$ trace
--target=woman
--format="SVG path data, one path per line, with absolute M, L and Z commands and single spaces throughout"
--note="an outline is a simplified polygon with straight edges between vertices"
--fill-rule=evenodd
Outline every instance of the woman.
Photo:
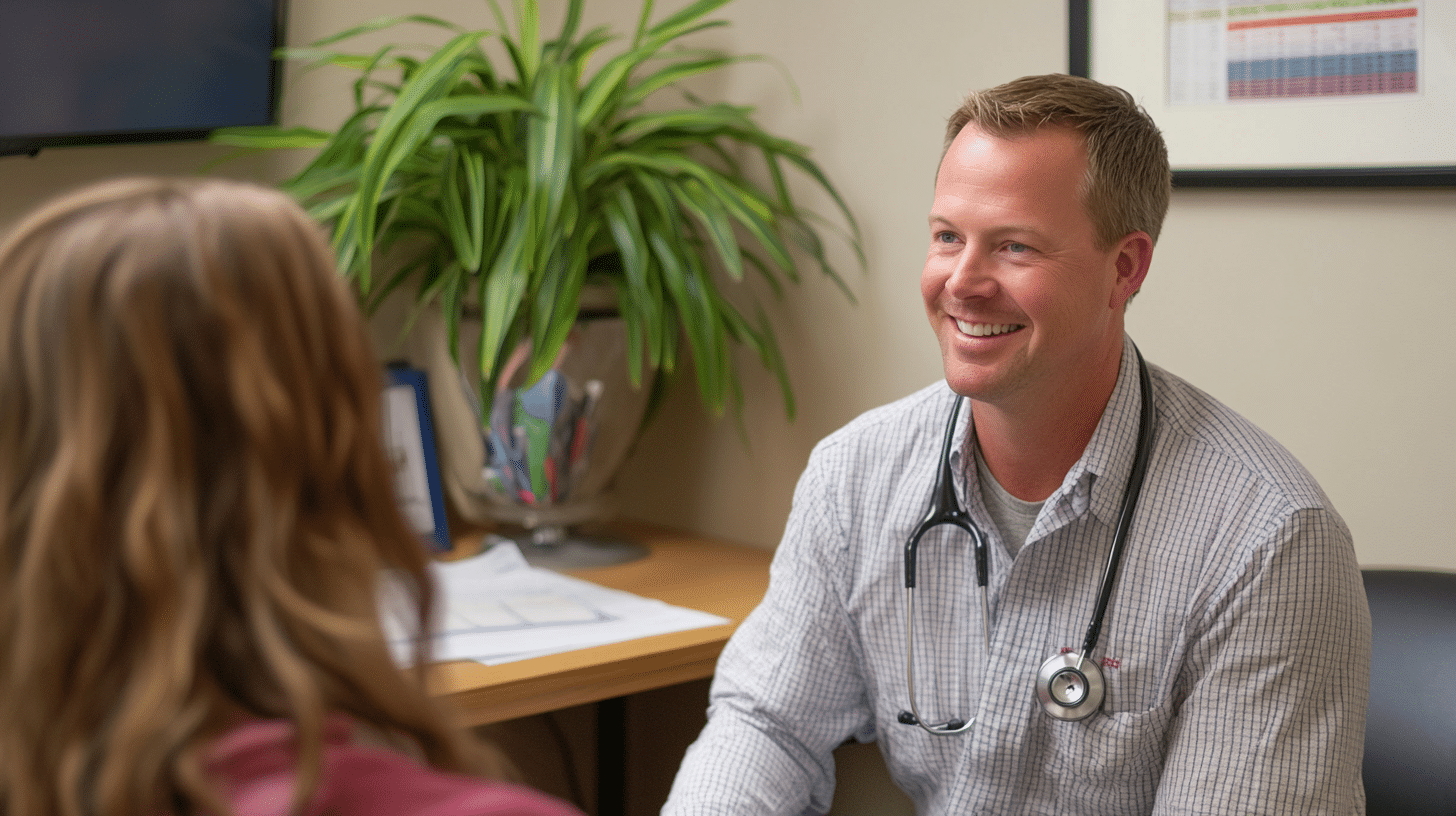
M 288 197 L 259 187 L 229 181 L 134 179 L 103 183 L 59 199 L 23 219 L 0 244 L 0 673 L 0 812 L 8 816 L 133 816 L 137 814 L 568 814 L 576 811 L 534 792 L 465 775 L 480 768 L 480 757 L 423 690 L 421 672 L 402 673 L 391 658 L 377 609 L 383 581 L 409 601 L 409 621 L 417 633 L 427 627 L 432 599 L 424 549 L 397 509 L 390 464 L 381 448 L 380 368 L 350 293 L 339 279 L 320 231 Z M 425 639 L 416 637 L 416 665 L 426 665 Z

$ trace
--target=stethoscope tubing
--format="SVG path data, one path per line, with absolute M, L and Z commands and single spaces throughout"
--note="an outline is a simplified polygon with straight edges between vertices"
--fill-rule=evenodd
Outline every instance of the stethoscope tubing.
M 1139 381 L 1141 401 L 1139 431 L 1132 468 L 1129 474 L 1120 508 L 1118 520 L 1099 592 L 1083 643 L 1082 654 L 1084 658 L 1092 653 L 1099 641 L 1111 595 L 1116 584 L 1122 558 L 1144 482 L 1153 444 L 1155 429 L 1150 373 L 1140 351 L 1134 348 L 1139 368 Z
M 989 652 L 988 549 L 985 536 L 961 505 L 955 493 L 950 457 L 960 410 L 966 398 L 957 394 L 947 422 L 941 451 L 940 464 L 927 513 L 907 540 L 904 549 L 907 632 L 906 674 L 910 700 L 910 711 L 901 713 L 900 722 L 917 725 L 933 734 L 945 736 L 963 733 L 972 727 L 976 718 L 950 720 L 930 725 L 920 716 L 915 695 L 914 664 L 914 598 L 918 571 L 917 551 L 921 537 L 932 527 L 948 524 L 961 528 L 971 536 L 976 566 L 976 578 L 982 613 L 983 643 Z M 1155 430 L 1150 373 L 1140 351 L 1134 347 L 1138 368 L 1141 403 L 1139 429 L 1134 460 L 1123 495 L 1116 527 L 1094 606 L 1075 666 L 1079 673 L 1097 646 L 1145 479 Z M 1080 719 L 1088 714 L 1069 716 L 1058 713 L 1057 718 Z
M 965 398 L 957 395 L 947 422 L 941 450 L 940 465 L 932 492 L 931 506 L 906 543 L 904 550 L 907 634 L 906 672 L 912 720 L 902 717 L 902 721 L 911 722 L 936 735 L 952 735 L 962 733 L 971 728 L 975 721 L 974 717 L 964 720 L 955 719 L 935 724 L 926 723 L 919 713 L 915 693 L 914 666 L 914 619 L 917 566 L 916 554 L 921 537 L 933 527 L 947 523 L 960 528 L 971 536 L 976 564 L 977 583 L 982 609 L 983 643 L 989 644 L 989 624 L 987 544 L 983 533 L 964 510 L 956 497 L 952 472 L 949 463 L 959 413 Z

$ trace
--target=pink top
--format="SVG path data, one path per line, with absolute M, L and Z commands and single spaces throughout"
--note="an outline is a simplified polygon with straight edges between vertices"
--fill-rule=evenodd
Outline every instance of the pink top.
M 558 800 L 531 789 L 434 770 L 395 752 L 350 744 L 351 725 L 347 719 L 335 718 L 326 726 L 321 783 L 303 816 L 550 816 L 581 816 L 579 811 Z M 291 722 L 281 721 L 258 721 L 235 728 L 217 741 L 211 749 L 210 770 L 218 778 L 236 816 L 287 816 L 292 799 L 295 772 Z

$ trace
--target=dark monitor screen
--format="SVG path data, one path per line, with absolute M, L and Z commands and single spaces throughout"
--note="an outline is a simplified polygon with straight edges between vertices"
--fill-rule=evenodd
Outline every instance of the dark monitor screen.
M 199 139 L 217 127 L 273 123 L 275 112 L 277 66 L 272 53 L 280 43 L 284 0 L 0 0 L 0 152 L 30 152 L 45 146 L 121 142 Z

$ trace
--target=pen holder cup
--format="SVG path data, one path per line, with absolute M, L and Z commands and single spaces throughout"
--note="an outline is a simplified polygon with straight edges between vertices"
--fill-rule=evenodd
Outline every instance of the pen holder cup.
M 616 515 L 612 481 L 640 434 L 651 389 L 632 386 L 627 367 L 626 334 L 619 316 L 594 312 L 580 316 L 553 367 L 537 383 L 521 383 L 530 346 L 518 346 L 504 370 L 488 416 L 480 416 L 473 378 L 464 374 L 449 350 L 442 319 L 437 313 L 421 317 L 428 346 L 426 356 L 440 442 L 442 482 L 454 508 L 464 520 L 495 526 L 497 533 L 515 539 L 530 562 L 542 566 L 570 568 L 620 563 L 638 558 L 647 551 L 636 543 L 586 532 Z M 460 349 L 474 349 L 480 325 L 473 320 L 461 322 Z M 470 361 L 471 354 L 461 353 L 459 360 Z

